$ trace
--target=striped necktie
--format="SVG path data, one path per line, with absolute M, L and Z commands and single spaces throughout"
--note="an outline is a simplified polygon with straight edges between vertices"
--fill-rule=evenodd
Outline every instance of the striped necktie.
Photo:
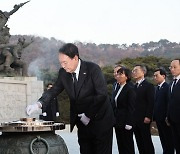
M 75 95 L 76 95 L 77 86 L 77 82 L 78 82 L 76 77 L 76 73 L 72 73 L 73 82 Z

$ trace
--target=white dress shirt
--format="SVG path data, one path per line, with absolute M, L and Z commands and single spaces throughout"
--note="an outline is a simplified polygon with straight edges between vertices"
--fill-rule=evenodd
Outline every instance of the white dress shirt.
M 117 107 L 117 99 L 125 84 L 121 85 L 120 84 L 120 88 L 117 93 L 115 97 L 115 103 Z
M 79 58 L 78 63 L 78 65 L 75 71 L 73 72 L 76 73 L 76 78 L 78 82 L 79 73 L 81 64 L 81 60 Z

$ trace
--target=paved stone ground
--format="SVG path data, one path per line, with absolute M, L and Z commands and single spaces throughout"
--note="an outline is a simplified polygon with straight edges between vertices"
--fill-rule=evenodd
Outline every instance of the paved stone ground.
M 60 135 L 64 140 L 68 148 L 69 152 L 69 154 L 79 154 L 79 148 L 77 136 L 76 132 L 76 128 L 71 134 L 70 132 L 69 125 L 66 125 L 66 129 L 64 130 L 56 131 L 56 133 Z M 159 138 L 158 136 L 152 136 L 153 142 L 155 149 L 155 154 L 162 154 L 162 150 Z M 113 139 L 113 154 L 118 154 L 117 144 L 116 143 L 116 138 L 114 134 Z M 136 153 L 137 154 L 138 154 L 138 152 L 136 144 L 135 143 Z

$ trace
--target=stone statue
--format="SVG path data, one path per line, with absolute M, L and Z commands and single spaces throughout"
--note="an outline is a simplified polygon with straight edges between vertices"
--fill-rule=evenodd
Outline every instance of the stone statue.
M 21 58 L 22 53 L 23 49 L 30 45 L 33 41 L 33 39 L 32 37 L 30 42 L 25 42 L 25 38 L 19 38 L 18 41 L 17 45 L 14 47 L 13 46 L 12 53 L 13 57 L 11 58 L 13 59 L 12 64 L 10 64 L 11 67 L 17 70 L 21 69 L 22 67 L 22 76 L 28 76 L 27 73 L 27 66 L 26 64 Z M 20 74 L 20 73 L 21 72 L 17 73 Z
M 9 42 L 10 37 L 9 28 L 6 26 L 4 26 L 0 31 L 0 44 L 6 44 L 6 42 Z
M 26 42 L 25 39 L 26 38 L 19 38 L 17 44 L 15 45 L 6 44 L 3 46 L 2 44 L 0 47 L 1 52 L 0 53 L 0 71 L 2 71 L 2 70 L 6 73 L 11 73 L 15 71 L 16 74 L 24 76 L 28 76 L 27 73 L 27 66 L 26 64 L 21 58 L 22 53 L 23 49 L 30 45 L 33 41 L 33 39 L 32 37 L 30 42 Z
M 14 5 L 14 8 L 9 12 L 6 11 L 4 12 L 0 10 L 0 29 L 2 29 L 4 27 L 8 20 L 10 16 L 14 13 L 21 7 L 25 4 L 29 2 L 28 0 L 27 2 L 21 3 L 18 5 Z
M 11 34 L 10 36 L 9 29 L 10 29 L 6 24 L 10 16 L 14 13 L 21 7 L 30 1 L 26 1 L 28 2 L 21 3 L 17 5 L 14 5 L 14 7 L 11 11 L 7 12 L 7 11 L 4 12 L 0 10 L 0 72 L 2 72 L 6 74 L 11 74 L 15 71 L 16 73 L 19 72 L 18 75 L 27 76 L 27 68 L 25 63 L 21 58 L 22 50 L 34 41 L 32 41 L 28 43 L 26 43 L 24 38 L 19 38 L 18 43 L 15 45 L 10 44 L 9 41 Z M 22 72 L 20 73 L 19 69 L 22 69 Z

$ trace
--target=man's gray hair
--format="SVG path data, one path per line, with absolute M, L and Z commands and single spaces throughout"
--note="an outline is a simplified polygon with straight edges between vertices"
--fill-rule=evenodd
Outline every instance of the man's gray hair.
M 146 66 L 142 65 L 135 65 L 137 66 L 141 67 L 140 68 L 144 73 L 146 76 L 147 70 Z

